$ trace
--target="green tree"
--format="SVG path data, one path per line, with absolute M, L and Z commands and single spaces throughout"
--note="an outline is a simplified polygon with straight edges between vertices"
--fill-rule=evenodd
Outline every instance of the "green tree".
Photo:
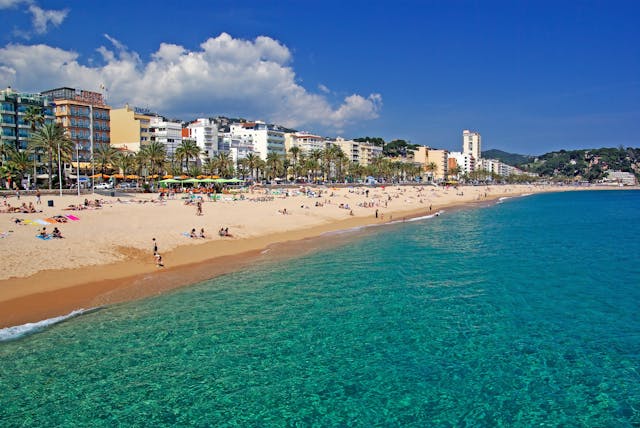
M 63 154 L 72 152 L 73 148 L 73 143 L 68 137 L 60 124 L 56 123 L 49 123 L 42 126 L 35 131 L 30 138 L 29 142 L 31 150 L 42 150 L 45 154 L 48 164 L 48 169 L 49 189 L 52 189 L 53 162 L 58 158 L 58 153 Z
M 153 141 L 143 147 L 141 151 L 142 152 L 147 164 L 149 165 L 149 170 L 151 173 L 151 175 L 157 174 L 159 176 L 163 175 L 164 170 L 163 170 L 166 159 L 166 148 L 163 144 L 156 141 Z
M 98 145 L 94 153 L 94 159 L 100 166 L 101 174 L 105 174 L 106 169 L 108 164 L 113 169 L 113 164 L 119 152 L 117 148 L 107 145 Z
M 282 156 L 276 152 L 272 151 L 267 153 L 266 166 L 267 178 L 270 179 L 280 177 L 282 174 L 284 169 L 283 160 Z
M 189 162 L 192 156 L 195 158 L 197 163 L 197 158 L 200 154 L 201 150 L 194 140 L 185 139 L 181 143 L 175 150 L 176 157 L 185 160 L 185 166 L 184 170 L 188 172 L 189 166 Z

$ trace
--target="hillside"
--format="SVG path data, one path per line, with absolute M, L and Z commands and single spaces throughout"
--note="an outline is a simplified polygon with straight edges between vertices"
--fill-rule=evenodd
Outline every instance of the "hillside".
M 490 149 L 492 150 L 483 151 L 481 157 L 491 159 L 496 159 L 508 165 L 517 166 L 521 164 L 525 164 L 533 161 L 534 157 L 533 156 L 516 154 L 510 153 L 495 149 Z
M 589 149 L 550 152 L 517 166 L 523 170 L 536 173 L 542 176 L 555 176 L 560 175 L 568 177 L 579 177 L 590 181 L 602 179 L 608 171 L 616 170 L 633 173 L 640 178 L 640 148 L 619 148 L 611 148 Z

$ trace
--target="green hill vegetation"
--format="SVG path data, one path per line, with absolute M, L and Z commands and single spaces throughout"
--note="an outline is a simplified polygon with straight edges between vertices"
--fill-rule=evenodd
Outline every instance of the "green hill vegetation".
M 491 159 L 496 159 L 508 165 L 515 166 L 528 163 L 533 161 L 534 157 L 529 155 L 523 155 L 510 153 L 500 150 L 494 149 L 490 149 L 492 150 L 483 151 L 481 157 Z
M 567 151 L 563 150 L 547 153 L 530 161 L 515 165 L 525 171 L 532 172 L 544 177 L 564 176 L 570 178 L 580 178 L 584 180 L 593 181 L 599 180 L 605 177 L 607 171 L 619 170 L 625 172 L 630 172 L 640 179 L 640 148 L 613 148 L 585 149 Z

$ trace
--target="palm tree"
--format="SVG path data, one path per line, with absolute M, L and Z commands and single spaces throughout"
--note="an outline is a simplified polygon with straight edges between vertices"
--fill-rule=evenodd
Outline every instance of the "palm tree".
M 283 160 L 281 156 L 276 152 L 272 151 L 267 153 L 266 166 L 267 171 L 267 175 L 269 179 L 276 178 L 282 174 L 283 170 Z
M 23 120 L 30 125 L 31 135 L 35 132 L 36 128 L 42 126 L 45 122 L 45 117 L 42 108 L 38 106 L 28 106 L 24 113 Z M 36 177 L 36 164 L 38 160 L 38 153 L 35 149 L 31 151 L 33 156 L 34 177 L 33 179 L 35 185 Z
M 118 153 L 114 156 L 113 163 L 124 175 L 128 175 L 134 167 L 135 161 L 135 155 L 131 152 L 127 152 L 123 151 Z
M 149 164 L 149 169 L 152 173 L 151 175 L 158 174 L 156 175 L 161 175 L 163 166 L 166 159 L 166 148 L 163 144 L 156 141 L 153 141 L 146 145 L 145 145 L 141 151 L 146 160 Z
M 250 172 L 251 177 L 257 180 L 257 170 L 258 164 L 260 160 L 259 156 L 252 152 L 249 152 L 244 159 L 246 159 L 245 163 Z M 256 173 L 254 177 L 254 169 Z
M 424 170 L 429 174 L 430 180 L 430 181 L 434 181 L 434 177 L 435 171 L 436 173 L 438 169 L 438 165 L 434 162 L 430 162 L 424 166 Z
M 119 152 L 117 148 L 107 145 L 98 145 L 96 149 L 94 154 L 94 158 L 101 167 L 101 174 L 105 174 L 105 170 L 107 165 L 112 165 L 114 162 Z
M 189 170 L 189 161 L 191 157 L 195 157 L 197 163 L 197 157 L 200 154 L 201 150 L 194 140 L 185 139 L 176 149 L 175 152 L 176 156 L 180 159 L 185 159 L 185 170 Z
M 49 123 L 42 126 L 34 133 L 30 139 L 30 145 L 33 150 L 41 149 L 45 151 L 48 162 L 49 189 L 52 190 L 52 183 L 53 161 L 58 156 L 58 152 L 61 153 L 72 152 L 72 142 L 67 136 L 63 127 L 57 123 Z
M 218 152 L 214 157 L 212 163 L 219 176 L 226 178 L 230 178 L 233 174 L 233 160 L 230 154 L 226 152 Z
M 301 151 L 300 147 L 294 146 L 289 149 L 290 156 L 292 161 L 292 166 L 294 178 L 294 181 L 297 177 L 297 168 L 299 156 Z
M 24 151 L 13 150 L 9 157 L 9 164 L 15 169 L 19 176 L 21 182 L 30 166 L 31 166 L 31 160 L 28 152 Z

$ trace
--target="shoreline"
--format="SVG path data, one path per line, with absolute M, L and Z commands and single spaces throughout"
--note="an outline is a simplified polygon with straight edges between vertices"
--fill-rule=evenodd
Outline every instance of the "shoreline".
M 74 268 L 41 270 L 31 275 L 0 280 L 0 328 L 15 326 L 68 314 L 74 310 L 101 307 L 151 297 L 249 267 L 262 260 L 285 259 L 297 256 L 302 252 L 318 251 L 318 247 L 336 245 L 336 234 L 352 240 L 355 234 L 371 231 L 373 225 L 389 225 L 400 220 L 432 215 L 444 209 L 487 206 L 497 203 L 501 198 L 553 192 L 591 190 L 619 190 L 599 187 L 587 188 L 498 188 L 501 192 L 495 192 L 481 200 L 443 200 L 441 204 L 434 201 L 432 212 L 426 206 L 400 210 L 385 210 L 388 216 L 384 221 L 371 216 L 361 216 L 331 220 L 309 226 L 223 241 L 217 240 L 179 245 L 163 254 L 166 267 L 157 269 L 148 252 L 134 247 L 116 246 L 125 256 L 124 260 Z M 277 245 L 277 251 L 271 251 Z M 349 232 L 337 234 L 332 232 Z

